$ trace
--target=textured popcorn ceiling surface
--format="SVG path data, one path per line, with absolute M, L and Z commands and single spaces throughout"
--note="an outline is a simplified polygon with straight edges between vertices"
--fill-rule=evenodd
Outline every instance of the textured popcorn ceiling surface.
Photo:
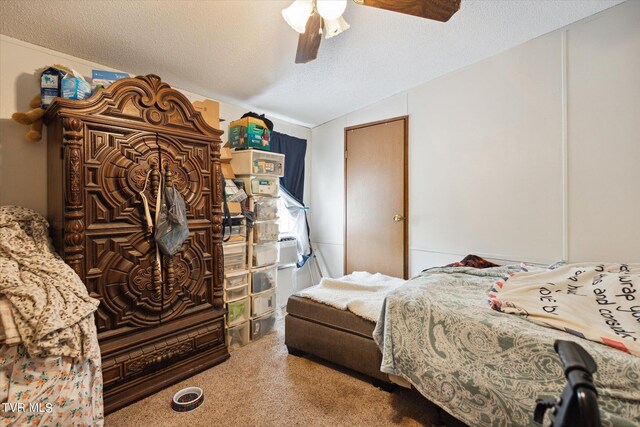
M 0 5 L 0 33 L 18 39 L 135 74 L 157 74 L 174 86 L 214 98 L 248 107 L 307 126 L 314 126 L 505 50 L 509 48 L 620 3 L 621 0 L 463 0 L 461 10 L 446 24 L 348 3 L 345 17 L 352 29 L 336 37 L 322 42 L 317 60 L 306 64 L 294 64 L 297 35 L 282 19 L 281 12 L 291 1 L 121 0 L 1 0 Z

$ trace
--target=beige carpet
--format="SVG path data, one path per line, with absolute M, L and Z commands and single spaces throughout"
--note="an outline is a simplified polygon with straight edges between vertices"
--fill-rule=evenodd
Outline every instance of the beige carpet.
M 437 407 L 415 392 L 399 388 L 391 394 L 372 386 L 366 379 L 348 371 L 315 359 L 303 358 L 288 355 L 284 342 L 284 319 L 279 319 L 276 324 L 276 330 L 263 338 L 231 353 L 231 358 L 223 363 L 110 415 L 106 419 L 105 426 L 163 426 L 354 426 L 419 425 L 434 426 L 439 425 Z M 205 391 L 205 401 L 198 409 L 187 413 L 175 413 L 169 406 L 174 393 L 187 386 L 199 386 Z

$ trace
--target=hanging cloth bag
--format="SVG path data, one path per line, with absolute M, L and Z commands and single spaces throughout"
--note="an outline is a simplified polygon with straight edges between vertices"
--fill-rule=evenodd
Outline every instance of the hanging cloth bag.
M 165 171 L 162 169 L 161 191 L 158 192 L 158 199 L 160 199 L 159 209 L 157 203 L 156 220 L 156 228 L 154 237 L 160 250 L 167 256 L 173 256 L 178 252 L 187 238 L 189 233 L 185 203 L 183 198 L 177 189 L 173 186 L 166 186 Z

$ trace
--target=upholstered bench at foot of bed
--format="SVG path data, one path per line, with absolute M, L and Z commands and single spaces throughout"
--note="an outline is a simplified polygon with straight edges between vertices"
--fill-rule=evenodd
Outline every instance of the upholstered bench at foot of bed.
M 375 386 L 391 391 L 395 386 L 386 375 L 379 370 L 383 356 L 372 338 L 375 323 L 363 319 L 350 312 L 333 308 L 327 305 L 315 302 L 310 299 L 292 296 L 288 299 L 287 308 L 287 315 L 285 319 L 285 343 L 290 354 L 297 356 L 301 356 L 307 353 L 371 377 Z

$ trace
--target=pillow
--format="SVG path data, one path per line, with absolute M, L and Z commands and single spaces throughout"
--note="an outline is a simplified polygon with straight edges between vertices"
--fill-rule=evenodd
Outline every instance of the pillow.
M 482 269 L 487 268 L 494 267 L 498 267 L 499 265 L 491 262 L 476 255 L 470 254 L 465 257 L 461 261 L 446 265 L 445 267 L 470 267 Z

